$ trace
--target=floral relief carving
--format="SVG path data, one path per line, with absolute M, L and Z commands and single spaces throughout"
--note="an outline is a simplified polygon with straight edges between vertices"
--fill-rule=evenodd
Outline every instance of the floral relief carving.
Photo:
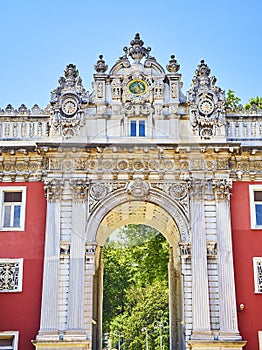
M 127 187 L 127 192 L 132 196 L 138 199 L 142 199 L 146 197 L 149 193 L 150 189 L 150 187 L 149 183 L 139 178 L 136 179 L 128 184 Z

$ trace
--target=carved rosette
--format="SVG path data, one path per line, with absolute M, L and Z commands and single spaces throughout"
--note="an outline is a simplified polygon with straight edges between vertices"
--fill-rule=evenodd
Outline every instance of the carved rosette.
M 221 200 L 229 200 L 231 192 L 232 186 L 232 180 L 224 178 L 225 179 L 213 179 L 212 182 L 212 187 L 214 191 L 216 199 Z
M 50 122 L 51 126 L 51 133 L 61 135 L 67 138 L 77 135 L 85 123 L 84 116 L 84 107 L 89 101 L 89 94 L 83 87 L 81 78 L 75 65 L 69 63 L 64 72 L 65 77 L 59 77 L 59 86 L 52 91 L 50 103 L 51 105 L 51 118 Z
M 150 189 L 150 187 L 149 183 L 139 178 L 136 179 L 128 184 L 127 187 L 127 192 L 133 197 L 137 199 L 145 199 L 149 193 Z
M 171 196 L 172 197 L 177 200 L 181 200 L 183 199 L 187 196 L 188 192 L 189 184 L 187 183 L 175 183 L 170 186 L 169 192 Z
M 89 182 L 85 180 L 79 179 L 75 180 L 71 180 L 71 185 L 73 197 L 74 202 L 75 201 L 83 201 L 87 200 L 88 189 L 89 187 Z
M 93 183 L 90 189 L 90 194 L 93 199 L 98 200 L 102 199 L 103 198 L 107 195 L 108 191 L 108 186 L 106 184 L 102 183 L 95 183 L 94 185 Z
M 193 131 L 203 138 L 208 139 L 216 135 L 216 129 L 226 124 L 225 123 L 225 95 L 223 90 L 215 85 L 217 79 L 213 76 L 210 76 L 210 69 L 202 59 L 196 70 L 195 75 L 192 80 L 192 84 L 188 93 L 188 104 L 190 108 L 190 114 Z
M 64 186 L 62 180 L 58 179 L 53 179 L 49 180 L 46 180 L 44 186 L 45 191 L 46 195 L 48 201 L 56 201 L 61 199 L 62 193 Z

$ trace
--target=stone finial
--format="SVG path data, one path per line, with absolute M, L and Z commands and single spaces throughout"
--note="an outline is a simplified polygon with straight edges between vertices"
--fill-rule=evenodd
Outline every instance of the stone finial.
M 73 64 L 68 64 L 66 67 L 65 71 L 64 72 L 65 77 L 67 81 L 70 80 L 76 81 L 75 80 L 78 76 L 79 75 L 78 70 L 77 70 L 75 65 Z
M 151 50 L 151 48 L 149 47 L 145 48 L 144 46 L 143 48 L 144 43 L 143 40 L 140 39 L 140 34 L 136 32 L 135 37 L 130 43 L 131 47 L 127 48 L 128 47 L 124 47 L 123 49 L 126 55 L 126 57 L 129 56 L 133 58 L 135 60 L 139 62 L 143 57 L 147 58 L 149 57 L 149 53 Z
M 175 60 L 175 55 L 171 55 L 170 58 L 170 59 L 167 65 L 166 66 L 167 70 L 172 73 L 175 73 L 179 71 L 180 67 L 180 66 L 177 62 L 176 58 Z
M 108 65 L 106 65 L 104 60 L 103 59 L 103 55 L 99 55 L 99 58 L 97 62 L 94 66 L 94 70 L 95 68 L 96 72 L 101 73 L 105 73 L 108 68 Z

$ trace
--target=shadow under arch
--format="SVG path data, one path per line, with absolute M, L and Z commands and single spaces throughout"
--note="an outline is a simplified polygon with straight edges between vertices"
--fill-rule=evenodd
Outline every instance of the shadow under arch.
M 95 270 L 93 282 L 93 320 L 92 349 L 97 350 L 102 349 L 102 319 L 103 297 L 103 252 L 102 248 L 110 234 L 118 228 L 130 223 L 137 224 L 144 224 L 155 228 L 165 236 L 169 243 L 170 247 L 170 253 L 168 269 L 169 277 L 169 313 L 170 335 L 170 350 L 177 350 L 183 348 L 183 339 L 181 322 L 183 311 L 183 291 L 180 271 L 179 242 L 190 242 L 190 236 L 189 221 L 183 206 L 166 193 L 157 189 L 151 188 L 146 196 L 138 198 L 131 195 L 126 188 L 121 188 L 109 194 L 98 202 L 88 220 L 86 234 L 86 242 L 97 245 L 95 260 Z

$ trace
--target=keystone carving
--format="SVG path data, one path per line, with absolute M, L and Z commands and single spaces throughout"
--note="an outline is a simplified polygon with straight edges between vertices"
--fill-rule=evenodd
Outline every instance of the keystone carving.
M 146 197 L 149 193 L 150 189 L 150 186 L 148 182 L 141 180 L 143 179 L 138 178 L 128 184 L 127 189 L 128 193 L 132 196 L 138 199 L 142 199 Z

